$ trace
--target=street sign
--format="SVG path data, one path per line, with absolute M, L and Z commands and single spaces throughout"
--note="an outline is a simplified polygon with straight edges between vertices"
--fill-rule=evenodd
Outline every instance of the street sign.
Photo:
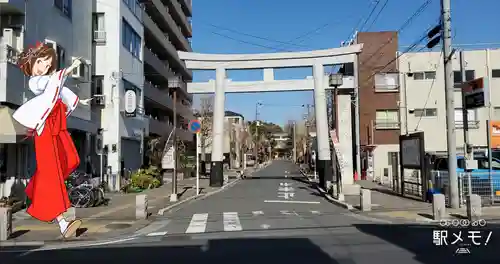
M 162 168 L 165 169 L 173 169 L 175 168 L 175 164 L 176 162 L 174 156 L 175 158 L 175 151 L 173 146 L 171 146 L 162 158 Z
M 190 131 L 194 133 L 199 133 L 201 130 L 201 125 L 199 121 L 200 120 L 192 120 L 191 122 L 190 120 L 189 127 Z
M 466 109 L 475 109 L 485 107 L 488 100 L 488 92 L 485 86 L 485 82 L 483 77 L 477 79 L 466 82 L 462 84 L 462 90 L 464 98 L 464 105 Z

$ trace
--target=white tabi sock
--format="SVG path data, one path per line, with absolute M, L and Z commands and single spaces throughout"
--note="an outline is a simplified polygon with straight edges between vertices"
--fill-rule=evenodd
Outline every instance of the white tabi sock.
M 64 219 L 62 219 L 58 222 L 60 229 L 61 233 L 65 233 L 63 232 L 66 231 L 67 228 L 69 223 L 63 218 Z

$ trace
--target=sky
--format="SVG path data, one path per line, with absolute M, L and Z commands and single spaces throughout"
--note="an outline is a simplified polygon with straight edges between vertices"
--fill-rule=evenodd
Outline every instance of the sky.
M 369 21 L 364 22 L 378 0 L 352 0 L 348 1 L 324 0 L 193 0 L 193 31 L 192 46 L 194 52 L 222 54 L 241 54 L 315 50 L 339 47 L 341 42 L 348 39 L 354 28 L 364 25 L 361 31 L 398 31 L 404 23 L 426 0 L 387 0 L 387 4 L 375 21 L 376 14 L 382 9 L 386 0 L 381 0 Z M 500 15 L 500 0 L 452 0 L 452 28 L 453 44 L 476 44 L 476 46 L 461 46 L 468 48 L 500 48 Z M 255 93 L 226 94 L 225 109 L 240 113 L 248 120 L 254 120 L 257 102 L 263 103 L 259 111 L 259 119 L 281 125 L 286 124 L 290 120 L 302 119 L 306 110 L 301 105 L 314 103 L 312 91 L 303 92 Z M 416 42 L 427 30 L 438 22 L 440 13 L 440 0 L 432 0 L 427 9 L 413 19 L 409 25 L 399 32 L 400 50 Z M 262 80 L 262 70 L 237 70 L 228 72 L 228 78 L 234 81 L 255 81 Z M 301 79 L 312 75 L 312 69 L 275 69 L 275 79 Z M 194 82 L 204 82 L 215 78 L 215 72 L 207 71 L 194 71 Z M 200 95 L 195 95 L 194 106 L 198 107 Z M 297 38 L 306 34 L 305 38 Z

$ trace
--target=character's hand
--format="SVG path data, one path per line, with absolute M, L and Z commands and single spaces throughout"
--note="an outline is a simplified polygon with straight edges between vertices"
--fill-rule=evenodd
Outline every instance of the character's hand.
M 79 103 L 83 105 L 88 106 L 90 103 L 94 98 L 89 98 L 87 99 L 79 100 Z
M 82 57 L 79 57 L 75 59 L 70 67 L 73 68 L 78 68 L 83 62 L 84 64 Z

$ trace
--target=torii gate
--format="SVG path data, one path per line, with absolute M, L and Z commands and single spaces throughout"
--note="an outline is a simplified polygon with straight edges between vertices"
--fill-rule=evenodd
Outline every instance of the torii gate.
M 328 84 L 328 76 L 325 75 L 324 66 L 340 64 L 353 63 L 354 67 L 354 78 L 344 78 L 342 86 L 337 88 L 358 88 L 358 54 L 362 51 L 363 43 L 345 47 L 313 51 L 252 54 L 206 54 L 178 51 L 180 59 L 185 61 L 187 68 L 191 70 L 216 70 L 216 80 L 198 83 L 188 83 L 187 88 L 189 93 L 198 94 L 215 93 L 213 118 L 210 186 L 219 187 L 223 185 L 223 145 L 225 98 L 225 93 L 291 91 L 314 90 L 314 94 L 318 151 L 317 169 L 321 186 L 326 187 L 333 179 L 332 164 L 330 151 L 326 96 L 325 89 L 331 89 Z M 313 67 L 313 76 L 302 80 L 274 80 L 274 68 L 292 68 L 294 67 Z M 226 78 L 226 70 L 233 69 L 263 69 L 264 77 L 262 81 L 233 82 Z

